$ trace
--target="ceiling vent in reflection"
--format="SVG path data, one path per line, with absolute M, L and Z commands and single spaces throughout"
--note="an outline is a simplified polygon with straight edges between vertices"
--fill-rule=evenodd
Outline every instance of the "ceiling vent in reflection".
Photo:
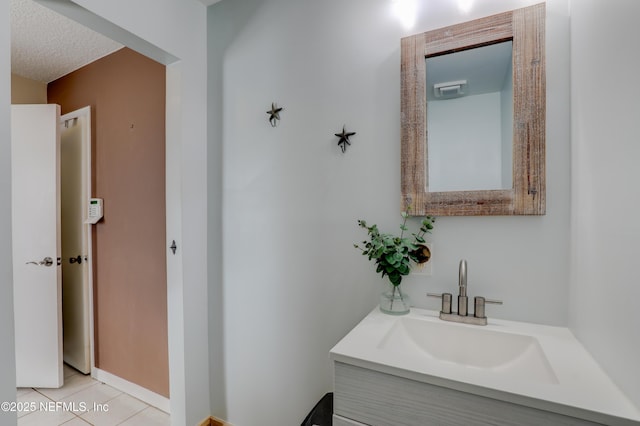
M 435 97 L 441 99 L 448 99 L 460 97 L 466 95 L 468 86 L 467 80 L 458 80 L 456 81 L 446 82 L 434 84 L 433 88 Z

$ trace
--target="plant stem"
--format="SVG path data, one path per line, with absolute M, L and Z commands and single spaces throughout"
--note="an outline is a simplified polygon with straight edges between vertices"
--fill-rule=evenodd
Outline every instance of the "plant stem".
M 397 288 L 394 284 L 393 286 L 392 284 L 393 288 L 391 300 L 390 309 L 389 309 L 392 313 L 393 311 L 393 305 L 395 298 L 396 287 Z
M 404 238 L 403 237 L 404 231 L 405 229 L 408 216 L 409 215 L 404 215 L 403 218 L 403 223 L 401 228 L 401 232 L 400 239 Z
M 402 294 L 399 288 L 398 289 L 399 285 L 392 285 L 393 287 L 392 293 L 391 302 L 389 310 L 392 311 L 393 311 L 393 304 L 395 300 L 395 296 L 396 292 L 398 293 L 399 297 L 403 304 L 404 306 L 404 299 Z

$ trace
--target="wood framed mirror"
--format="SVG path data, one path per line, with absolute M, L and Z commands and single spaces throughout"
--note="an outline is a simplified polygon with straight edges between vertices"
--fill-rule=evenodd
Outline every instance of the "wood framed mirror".
M 544 215 L 546 210 L 545 174 L 546 87 L 545 76 L 545 4 L 539 4 L 403 38 L 401 42 L 401 179 L 402 197 L 401 206 L 404 212 L 410 205 L 410 214 L 418 216 L 525 215 Z M 497 44 L 512 41 L 512 85 L 513 95 L 511 170 L 510 187 L 499 189 L 440 190 L 430 191 L 429 178 L 429 153 L 427 92 L 435 89 L 427 86 L 428 65 L 426 59 Z

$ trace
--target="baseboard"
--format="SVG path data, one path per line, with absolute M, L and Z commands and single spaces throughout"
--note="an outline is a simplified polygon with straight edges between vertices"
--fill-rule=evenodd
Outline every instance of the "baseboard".
M 146 403 L 167 413 L 170 413 L 170 400 L 163 396 L 149 390 L 136 384 L 114 375 L 106 371 L 96 368 L 92 368 L 92 377 L 97 380 L 128 394 Z
M 232 424 L 216 418 L 214 417 L 209 417 L 201 422 L 198 426 L 233 426 Z

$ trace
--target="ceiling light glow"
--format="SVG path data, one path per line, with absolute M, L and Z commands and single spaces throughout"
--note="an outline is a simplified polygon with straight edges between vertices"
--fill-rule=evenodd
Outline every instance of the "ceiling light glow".
M 411 29 L 415 24 L 416 18 L 417 4 L 417 0 L 392 0 L 392 9 L 393 13 L 396 17 L 401 23 L 406 30 Z
M 457 0 L 457 3 L 459 11 L 466 14 L 470 12 L 473 8 L 474 0 Z

